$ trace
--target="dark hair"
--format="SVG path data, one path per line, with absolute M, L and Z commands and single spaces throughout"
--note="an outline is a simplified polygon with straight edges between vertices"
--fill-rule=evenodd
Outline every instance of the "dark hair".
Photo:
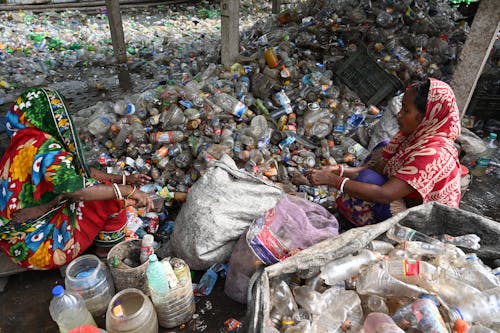
M 430 87 L 430 81 L 428 78 L 427 80 L 418 82 L 411 85 L 411 90 L 415 92 L 414 104 L 415 104 L 419 112 L 423 115 L 425 115 L 428 96 L 429 91 Z

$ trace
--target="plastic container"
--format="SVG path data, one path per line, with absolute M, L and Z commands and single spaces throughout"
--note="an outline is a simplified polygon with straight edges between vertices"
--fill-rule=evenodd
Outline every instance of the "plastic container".
M 498 148 L 497 139 L 497 133 L 490 133 L 488 137 L 483 140 L 486 146 L 486 151 L 482 152 L 475 165 L 471 172 L 475 176 L 480 177 L 485 175 L 486 170 L 490 162 L 492 157 L 495 155 Z
M 85 302 L 86 306 L 93 316 L 96 317 L 103 315 L 106 311 L 108 304 L 115 293 L 114 284 L 110 272 L 104 263 L 95 255 L 87 254 L 79 257 L 72 261 L 66 268 L 65 281 L 66 290 L 75 292 L 81 295 Z
M 361 49 L 347 57 L 340 63 L 335 73 L 347 86 L 355 92 L 366 105 L 376 105 L 388 96 L 393 96 L 395 92 L 403 88 L 402 83 L 394 76 L 389 74 L 368 55 L 365 50 Z
M 106 332 L 111 333 L 157 333 L 159 328 L 158 325 L 158 319 L 152 303 L 148 297 L 142 292 L 135 288 L 128 288 L 117 293 L 113 298 L 108 306 L 106 317 Z
M 63 286 L 57 285 L 52 290 L 53 297 L 49 306 L 49 311 L 52 318 L 57 324 L 61 333 L 65 333 L 72 329 L 85 325 L 97 326 L 91 314 L 86 307 L 83 298 L 77 293 L 65 290 Z
M 155 304 L 155 308 L 157 313 L 160 326 L 166 328 L 172 328 L 180 325 L 190 320 L 195 312 L 196 308 L 194 301 L 192 282 L 189 268 L 185 262 L 178 258 L 171 258 L 170 262 L 173 267 L 179 283 L 173 288 L 171 288 L 164 298 L 159 304 Z
M 116 245 L 109 251 L 107 259 L 109 264 L 117 260 L 123 262 L 132 262 L 138 265 L 134 265 L 129 268 L 123 268 L 115 267 L 110 264 L 110 271 L 112 276 L 116 291 L 120 291 L 129 288 L 137 288 L 147 295 L 149 295 L 149 291 L 147 285 L 146 270 L 149 264 L 149 260 L 142 264 L 140 264 L 140 259 L 141 244 L 142 240 L 138 239 L 132 239 L 120 243 Z

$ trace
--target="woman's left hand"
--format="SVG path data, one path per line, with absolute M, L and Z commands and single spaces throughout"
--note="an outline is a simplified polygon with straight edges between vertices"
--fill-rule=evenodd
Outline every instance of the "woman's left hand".
M 126 183 L 130 185 L 138 185 L 140 186 L 148 183 L 151 182 L 151 177 L 148 176 L 148 175 L 140 173 L 135 173 L 137 174 L 133 174 L 126 176 Z

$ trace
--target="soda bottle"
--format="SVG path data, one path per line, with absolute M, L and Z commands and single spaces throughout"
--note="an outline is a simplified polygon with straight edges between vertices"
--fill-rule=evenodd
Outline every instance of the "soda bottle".
M 485 172 L 492 158 L 495 154 L 498 147 L 498 145 L 496 141 L 497 137 L 497 133 L 490 133 L 488 137 L 483 140 L 486 146 L 486 150 L 482 152 L 480 156 L 477 160 L 475 165 L 471 173 L 475 176 L 479 177 L 485 175 Z
M 52 318 L 57 324 L 61 333 L 65 333 L 72 329 L 85 325 L 97 326 L 91 314 L 86 307 L 84 300 L 79 294 L 68 291 L 65 290 L 63 286 L 57 285 L 52 290 L 53 297 L 49 306 L 49 311 Z
M 244 119 L 250 118 L 254 113 L 250 110 L 249 110 L 247 106 L 232 96 L 225 93 L 220 93 L 215 95 L 216 103 L 226 112 L 235 116 L 239 118 Z

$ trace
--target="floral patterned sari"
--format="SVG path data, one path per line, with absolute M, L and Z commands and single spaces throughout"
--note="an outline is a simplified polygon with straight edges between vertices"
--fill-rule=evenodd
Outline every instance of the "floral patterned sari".
M 126 215 L 121 202 L 117 200 L 95 201 L 76 201 L 66 200 L 61 202 L 47 212 L 43 212 L 42 206 L 52 202 L 57 196 L 98 184 L 97 180 L 90 178 L 75 130 L 63 99 L 57 91 L 46 88 L 32 88 L 27 90 L 16 99 L 7 115 L 7 130 L 11 138 L 11 142 L 0 162 L 1 177 L 0 212 L 0 248 L 17 264 L 26 268 L 39 270 L 56 268 L 68 263 L 86 250 L 101 231 L 116 231 L 118 236 L 126 223 Z M 15 226 L 10 223 L 11 216 L 18 210 L 34 207 L 40 208 L 41 216 Z

